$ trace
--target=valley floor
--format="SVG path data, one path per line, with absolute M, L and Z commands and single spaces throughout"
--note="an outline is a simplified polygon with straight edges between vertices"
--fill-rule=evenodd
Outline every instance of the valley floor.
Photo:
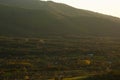
M 120 48 L 120 38 L 110 37 L 56 37 L 52 38 L 48 37 L 40 38 L 33 38 L 7 37 L 1 36 L 0 39 L 0 80 L 5 80 L 3 79 L 10 80 L 14 80 L 15 79 L 20 80 L 28 79 L 33 80 L 37 80 L 52 79 L 58 76 L 62 75 L 65 78 L 62 80 L 80 80 L 78 79 L 82 77 L 75 77 L 78 76 L 83 76 L 82 78 L 87 75 L 101 75 L 105 73 L 116 72 L 118 76 L 119 75 L 120 75 Z

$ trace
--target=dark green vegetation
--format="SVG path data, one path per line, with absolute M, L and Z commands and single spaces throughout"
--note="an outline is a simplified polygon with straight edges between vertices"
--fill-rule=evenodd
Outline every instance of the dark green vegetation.
M 104 37 L 60 37 L 52 38 L 54 37 L 48 38 L 18 38 L 4 37 L 0 37 L 0 75 L 1 80 L 3 80 L 3 78 L 8 78 L 8 80 L 12 79 L 20 79 L 24 80 L 25 76 L 29 76 L 31 80 L 42 80 L 46 78 L 53 78 L 57 75 L 62 75 L 65 77 L 85 76 L 105 74 L 109 73 L 112 71 L 118 71 L 117 75 L 119 76 L 120 75 L 119 70 L 120 72 L 120 53 L 119 55 L 120 49 L 120 38 Z M 111 80 L 109 78 L 105 80 Z M 116 78 L 118 77 L 114 77 L 112 78 Z
M 120 71 L 118 74 L 117 72 L 119 71 L 114 72 L 116 71 L 105 74 L 92 76 L 84 79 L 82 80 L 120 80 Z M 79 80 L 79 79 L 78 78 L 78 80 Z
M 86 35 L 91 36 L 89 35 L 100 36 L 119 36 L 120 34 L 120 19 L 109 16 L 96 13 L 84 10 L 76 9 L 71 7 L 64 4 L 55 3 L 50 1 L 47 2 L 35 0 L 0 0 L 0 35 L 15 36 L 19 36 L 36 37 L 52 35 L 53 36 L 60 35 L 80 35 L 84 36 Z

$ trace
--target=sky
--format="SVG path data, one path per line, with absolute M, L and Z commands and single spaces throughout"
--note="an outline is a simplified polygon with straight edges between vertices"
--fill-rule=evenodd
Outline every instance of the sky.
M 120 18 L 120 0 L 48 0 L 49 1 L 53 1 L 61 3 L 64 3 L 77 8 L 82 9 L 88 10 L 101 13 L 110 15 L 115 16 Z M 46 1 L 48 1 L 46 0 L 44 0 Z

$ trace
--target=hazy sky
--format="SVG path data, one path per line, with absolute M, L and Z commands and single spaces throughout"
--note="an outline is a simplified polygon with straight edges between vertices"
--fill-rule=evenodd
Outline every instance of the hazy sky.
M 64 3 L 68 4 L 77 8 L 89 10 L 102 13 L 111 15 L 115 16 L 120 17 L 120 0 L 50 0 L 48 1 L 53 1 L 57 2 Z

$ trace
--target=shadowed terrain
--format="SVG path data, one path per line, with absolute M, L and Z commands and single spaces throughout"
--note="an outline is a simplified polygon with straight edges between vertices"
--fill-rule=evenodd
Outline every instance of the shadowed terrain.
M 91 36 L 119 36 L 120 34 L 120 19 L 114 17 L 96 13 L 84 10 L 76 9 L 67 5 L 58 3 L 56 3 L 49 1 L 47 2 L 35 0 L 0 0 L 0 33 L 1 35 L 14 36 L 30 36 L 34 37 L 45 36 L 53 35 L 52 36 L 60 35 L 58 36 L 73 35 L 81 35 L 86 36 L 84 35 Z

